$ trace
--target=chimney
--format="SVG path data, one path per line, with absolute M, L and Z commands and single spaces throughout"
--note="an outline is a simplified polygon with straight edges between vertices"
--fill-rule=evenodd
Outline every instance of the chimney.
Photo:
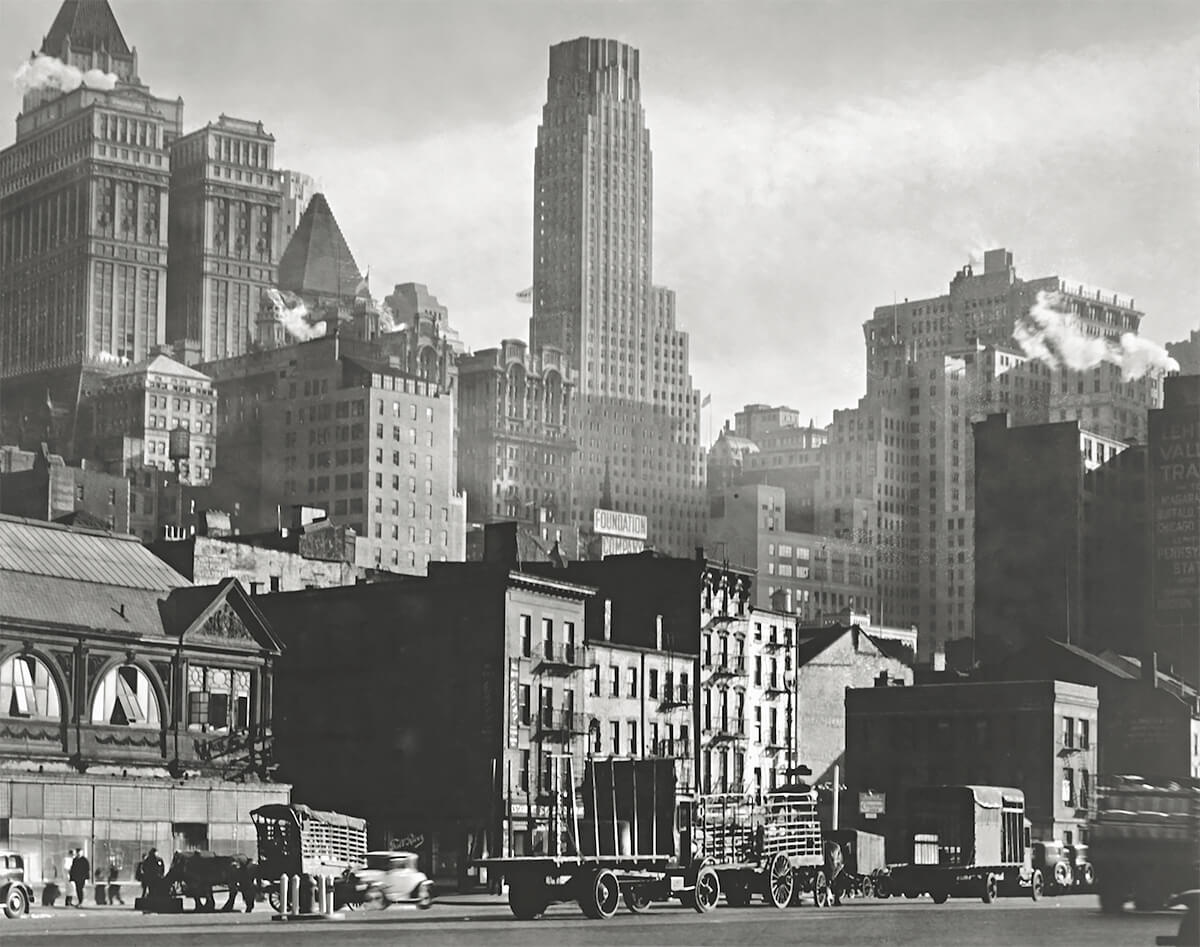
M 663 650 L 663 617 L 660 613 L 655 616 L 656 624 L 656 648 L 659 652 Z
M 612 619 L 612 599 L 605 599 L 604 604 L 604 626 L 603 633 L 605 641 L 611 641 Z

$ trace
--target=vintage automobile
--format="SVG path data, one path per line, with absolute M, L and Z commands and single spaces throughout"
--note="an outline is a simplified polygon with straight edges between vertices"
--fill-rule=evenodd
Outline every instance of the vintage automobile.
M 1159 935 L 1156 939 L 1156 944 L 1160 947 L 1197 947 L 1200 943 L 1200 889 L 1194 889 L 1174 895 L 1168 904 L 1173 907 L 1183 905 L 1186 909 L 1175 935 Z
M 364 907 L 382 909 L 394 903 L 415 903 L 418 908 L 427 910 L 432 904 L 432 884 L 426 875 L 417 869 L 418 856 L 414 853 L 403 851 L 377 851 L 365 853 L 366 866 L 351 872 L 351 879 L 355 887 L 357 899 Z
M 33 899 L 33 890 L 25 882 L 25 873 L 23 856 L 16 852 L 0 850 L 0 896 L 3 900 L 5 918 L 15 919 L 27 914 Z

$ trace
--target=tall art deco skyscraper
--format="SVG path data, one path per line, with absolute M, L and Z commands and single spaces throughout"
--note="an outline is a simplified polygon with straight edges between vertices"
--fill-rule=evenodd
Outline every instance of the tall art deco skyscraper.
M 576 525 L 589 526 L 596 508 L 646 515 L 654 547 L 679 555 L 688 555 L 704 533 L 704 467 L 699 428 L 700 401 L 688 371 L 688 336 L 675 328 L 674 292 L 652 284 L 652 155 L 640 94 L 639 51 L 613 40 L 580 38 L 551 47 L 548 89 L 535 156 L 533 314 L 530 327 L 530 347 L 561 347 L 578 378 L 572 516 Z

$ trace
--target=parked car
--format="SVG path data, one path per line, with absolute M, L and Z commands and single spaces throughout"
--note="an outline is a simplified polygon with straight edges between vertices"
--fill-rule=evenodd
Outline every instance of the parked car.
M 27 914 L 33 899 L 33 889 L 25 883 L 25 873 L 23 855 L 10 851 L 0 851 L 0 895 L 3 899 L 5 918 L 14 919 Z
M 1172 945 L 1172 947 L 1200 947 L 1200 888 L 1175 895 L 1170 902 L 1171 906 L 1186 905 L 1186 912 L 1182 918 L 1176 935 L 1159 935 L 1156 939 L 1156 945 Z
M 351 878 L 356 889 L 357 899 L 366 907 L 385 908 L 392 903 L 415 903 L 418 908 L 427 910 L 432 904 L 432 884 L 426 875 L 418 869 L 418 856 L 414 853 L 403 851 L 377 851 L 365 853 L 366 867 L 352 871 Z

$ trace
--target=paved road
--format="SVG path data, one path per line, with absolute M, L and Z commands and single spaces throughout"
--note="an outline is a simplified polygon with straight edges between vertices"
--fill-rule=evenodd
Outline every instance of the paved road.
M 995 945 L 1006 947 L 1135 947 L 1154 944 L 1156 934 L 1175 932 L 1177 914 L 1102 916 L 1092 895 L 1041 900 L 1003 900 L 991 906 L 967 899 L 936 907 L 928 899 L 864 901 L 822 911 L 808 906 L 781 911 L 762 906 L 734 909 L 723 905 L 705 917 L 675 905 L 655 906 L 648 915 L 635 917 L 623 912 L 606 923 L 585 920 L 574 905 L 554 906 L 541 921 L 517 922 L 502 903 L 446 900 L 423 913 L 408 907 L 348 916 L 342 921 L 272 923 L 269 910 L 245 914 L 142 916 L 123 910 L 40 911 L 22 921 L 0 921 L 0 939 L 5 947 L 64 944 L 70 947 L 153 945 L 157 947 L 227 947 L 264 944 L 272 947 L 311 947 L 388 944 L 537 945 L 687 945 L 790 944 L 857 947 L 873 944 L 914 944 L 949 947 Z

